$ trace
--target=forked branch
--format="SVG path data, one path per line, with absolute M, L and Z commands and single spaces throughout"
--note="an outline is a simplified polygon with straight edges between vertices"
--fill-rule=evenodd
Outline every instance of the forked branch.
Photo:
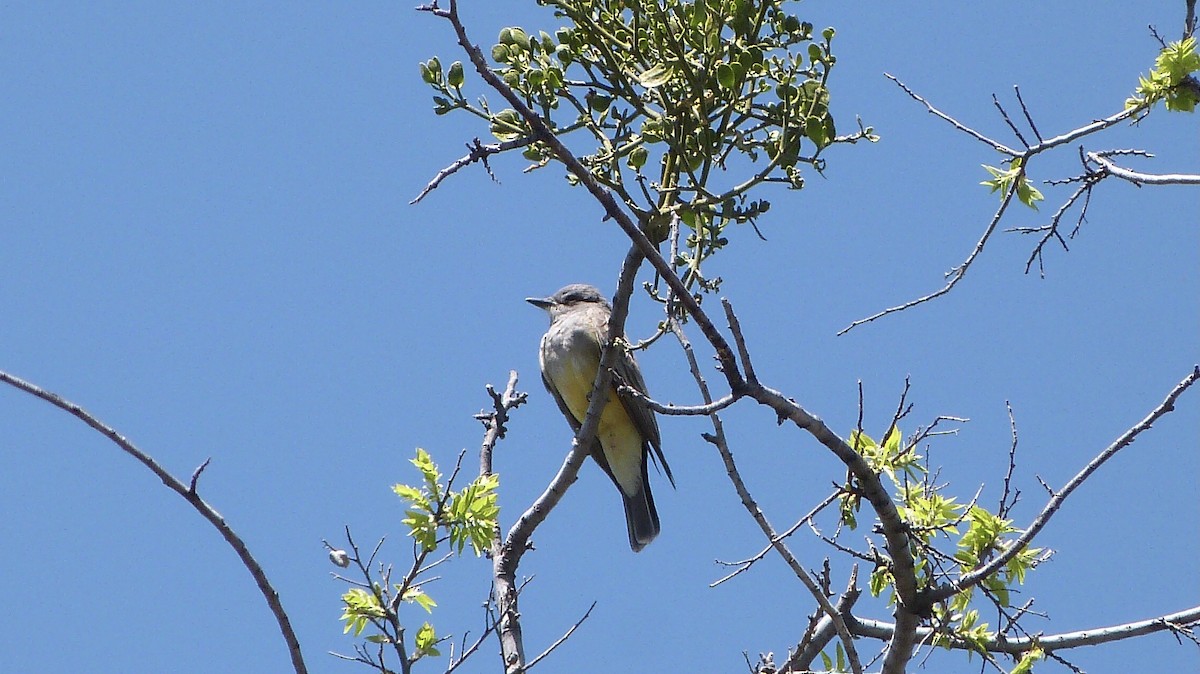
M 178 494 L 212 525 L 233 550 L 250 573 L 274 616 L 287 645 L 293 668 L 297 674 L 306 674 L 307 670 L 301 653 L 300 644 L 276 591 L 271 584 L 264 570 L 250 552 L 246 544 L 218 512 L 200 497 L 195 486 L 207 460 L 196 470 L 188 485 L 176 478 L 150 456 L 137 447 L 125 437 L 80 406 L 38 386 L 5 372 L 0 372 L 0 381 L 49 403 L 69 413 L 106 437 L 156 475 L 166 487 Z

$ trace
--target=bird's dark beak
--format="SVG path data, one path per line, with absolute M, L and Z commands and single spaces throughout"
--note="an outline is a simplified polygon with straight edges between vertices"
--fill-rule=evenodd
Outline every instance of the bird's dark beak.
M 547 311 L 554 303 L 550 298 L 526 298 L 526 301 L 534 306 Z

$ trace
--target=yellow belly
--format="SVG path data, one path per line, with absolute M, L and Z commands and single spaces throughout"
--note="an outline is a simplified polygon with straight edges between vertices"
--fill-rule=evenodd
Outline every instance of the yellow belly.
M 623 492 L 633 495 L 639 491 L 641 484 L 642 438 L 613 389 L 610 385 L 608 392 L 607 401 L 600 417 L 597 434 L 606 459 Z M 588 358 L 567 358 L 558 358 L 546 363 L 548 377 L 574 417 L 580 424 L 584 420 L 588 406 L 588 400 L 598 369 L 598 363 Z

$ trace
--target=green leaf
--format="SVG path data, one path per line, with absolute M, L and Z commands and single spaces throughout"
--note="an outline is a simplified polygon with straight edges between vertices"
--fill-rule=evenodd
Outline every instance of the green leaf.
M 509 29 L 511 38 L 514 44 L 526 51 L 530 49 L 530 39 L 524 30 L 519 27 L 514 27 Z
M 1003 607 L 1010 607 L 1010 595 L 1009 591 L 1006 587 L 1005 589 L 998 589 L 994 591 L 997 599 Z
M 1168 94 L 1165 101 L 1165 106 L 1168 111 L 1187 112 L 1194 112 L 1197 104 L 1200 100 L 1193 90 L 1181 88 Z
M 857 452 L 861 453 L 869 449 L 873 449 L 877 447 L 877 443 L 868 435 L 864 432 L 861 432 L 856 429 L 851 432 L 850 437 L 850 445 Z
M 886 453 L 893 456 L 899 454 L 902 435 L 897 425 L 893 425 L 890 429 L 883 442 L 883 446 Z
M 828 146 L 832 139 L 827 137 L 824 124 L 822 119 L 817 117 L 808 117 L 805 121 L 805 135 L 817 146 L 818 150 Z
M 428 613 L 432 613 L 432 608 L 437 606 L 436 602 L 428 595 L 418 588 L 409 588 L 401 598 L 405 601 L 418 604 L 421 607 Z
M 1035 210 L 1038 210 L 1036 203 L 1045 199 L 1041 192 L 1032 186 L 1032 184 L 1026 176 L 1022 175 L 1018 186 L 1017 195 L 1019 200 L 1027 206 Z
M 440 652 L 436 649 L 437 637 L 434 629 L 430 623 L 425 622 L 418 630 L 415 640 L 416 649 L 418 654 L 424 656 L 426 655 L 435 657 L 440 656 Z
M 717 79 L 719 83 L 723 88 L 731 90 L 734 88 L 736 81 L 736 74 L 733 67 L 727 63 L 720 63 L 717 68 Z
M 506 109 L 494 115 L 490 130 L 494 137 L 501 141 L 515 140 L 523 135 L 522 129 L 524 128 L 523 121 L 519 114 L 514 109 Z
M 632 150 L 628 156 L 627 162 L 630 167 L 635 170 L 639 170 L 646 163 L 648 156 L 648 150 L 644 147 L 637 147 Z
M 460 554 L 469 543 L 476 556 L 481 556 L 482 552 L 490 547 L 495 532 L 499 510 L 497 495 L 499 476 L 495 474 L 489 474 L 477 478 L 460 492 L 452 495 L 448 514 L 451 544 Z
M 654 119 L 647 119 L 642 125 L 640 132 L 641 137 L 648 143 L 658 143 L 663 142 L 663 124 L 660 120 Z
M 1126 108 L 1148 107 L 1165 98 L 1165 106 L 1170 111 L 1194 111 L 1198 99 L 1192 87 L 1185 86 L 1185 80 L 1200 69 L 1200 55 L 1196 51 L 1197 42 L 1194 36 L 1183 40 L 1170 43 L 1163 48 L 1156 59 L 1155 66 L 1146 76 L 1139 77 L 1139 85 L 1134 96 L 1126 100 Z
M 990 187 L 990 191 L 994 193 L 1006 187 L 1007 184 L 1011 182 L 1011 177 L 1009 177 L 1008 172 L 988 165 L 982 165 L 984 169 L 988 171 L 994 178 L 990 180 L 981 181 L 979 184 Z
M 464 69 L 461 61 L 455 61 L 451 66 L 448 72 L 447 81 L 450 87 L 457 89 L 461 88 L 464 81 Z
M 434 96 L 433 99 L 435 106 L 434 111 L 436 115 L 443 115 L 451 111 L 456 107 L 452 102 L 445 98 L 440 96 Z
M 648 89 L 653 89 L 668 83 L 671 79 L 674 73 L 672 65 L 667 63 L 661 63 L 638 75 L 638 80 L 641 85 Z
M 352 588 L 342 595 L 343 611 L 341 618 L 345 623 L 344 633 L 354 632 L 355 637 L 359 636 L 372 618 L 384 618 L 385 612 L 376 595 L 361 588 Z
M 1010 672 L 1010 674 L 1030 674 L 1032 671 L 1033 664 L 1045 657 L 1044 652 L 1038 645 L 1023 654 L 1021 659 L 1015 667 Z
M 859 496 L 847 494 L 846 496 L 842 497 L 840 505 L 840 515 L 843 522 L 852 530 L 857 528 L 856 510 L 860 507 L 861 500 Z
M 613 99 L 611 96 L 597 94 L 590 91 L 586 98 L 588 104 L 591 109 L 596 112 L 603 112 L 609 109 L 612 103 Z
M 502 44 L 518 47 L 523 51 L 528 51 L 530 47 L 530 41 L 528 36 L 522 28 L 518 27 L 504 27 L 499 33 L 498 41 Z
M 397 495 L 414 504 L 427 504 L 427 500 L 424 496 L 420 489 L 408 485 L 400 484 L 396 484 L 391 488 Z
M 869 581 L 869 590 L 873 596 L 880 596 L 881 592 L 893 583 L 893 577 L 891 571 L 885 566 L 877 566 L 871 574 Z
M 425 551 L 433 551 L 437 546 L 437 523 L 432 513 L 414 511 L 410 510 L 406 512 L 408 516 L 401 522 L 409 527 L 411 536 L 420 544 Z
M 1012 168 L 1005 170 L 987 165 L 982 165 L 993 177 L 989 180 L 981 181 L 981 185 L 988 186 L 993 194 L 998 191 L 1006 193 L 1011 189 L 1014 181 L 1018 181 L 1016 185 L 1016 195 L 1021 202 L 1032 209 L 1037 210 L 1036 202 L 1044 199 L 1042 193 L 1034 187 L 1024 172 L 1018 161 L 1014 159 Z

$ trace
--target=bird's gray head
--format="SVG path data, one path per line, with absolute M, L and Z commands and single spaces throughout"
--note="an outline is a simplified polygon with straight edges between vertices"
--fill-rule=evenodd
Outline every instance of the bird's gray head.
M 541 298 L 526 298 L 526 301 L 549 312 L 552 319 L 575 308 L 583 306 L 598 306 L 609 308 L 608 301 L 595 286 L 584 284 L 572 284 L 564 287 L 549 297 Z

